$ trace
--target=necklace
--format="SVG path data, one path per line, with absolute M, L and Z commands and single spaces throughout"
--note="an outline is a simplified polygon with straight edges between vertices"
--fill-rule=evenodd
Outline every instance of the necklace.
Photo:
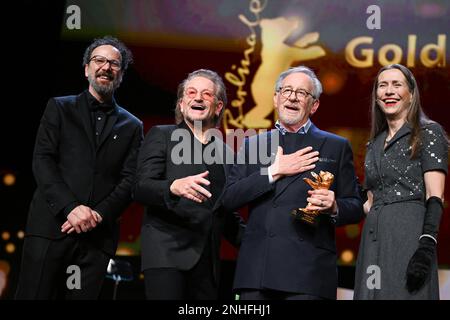
M 398 130 L 398 128 L 392 135 L 389 139 L 388 136 L 389 138 L 389 134 L 388 133 L 385 139 L 386 144 L 388 144 L 393 138 L 396 134 Z
M 386 136 L 385 141 L 385 145 L 388 145 L 392 140 L 395 135 L 395 132 L 394 135 L 390 138 L 388 138 L 388 135 Z

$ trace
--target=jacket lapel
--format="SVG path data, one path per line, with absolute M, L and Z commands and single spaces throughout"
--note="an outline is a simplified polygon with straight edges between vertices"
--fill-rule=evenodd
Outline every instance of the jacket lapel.
M 390 148 L 394 143 L 403 137 L 411 132 L 411 128 L 408 123 L 405 123 L 396 133 L 392 139 L 390 140 L 385 149 L 386 150 Z M 386 139 L 386 136 L 385 137 Z M 383 140 L 384 142 L 384 139 Z
M 304 135 L 304 139 L 300 145 L 299 150 L 308 146 L 311 146 L 313 149 L 313 151 L 320 151 L 321 148 L 326 138 L 321 134 L 319 129 L 312 124 L 307 134 Z M 289 177 L 285 177 L 278 182 L 276 189 L 276 193 L 274 199 L 275 199 L 292 183 L 296 181 L 301 177 L 303 177 L 310 172 L 308 171 Z
M 100 138 L 100 140 L 98 144 L 97 149 L 101 149 L 100 148 L 105 141 L 109 136 L 113 127 L 114 127 L 118 118 L 119 110 L 117 104 L 116 105 L 114 101 L 115 107 L 115 108 L 113 112 L 107 117 L 107 121 L 104 128 Z
M 93 129 L 91 121 L 91 117 L 88 105 L 87 93 L 83 91 L 83 93 L 77 96 L 77 100 L 76 104 L 78 112 L 80 116 L 85 132 L 90 143 L 91 149 L 91 151 L 95 152 L 95 143 L 93 133 Z
M 223 195 L 225 191 L 225 188 L 227 184 L 228 172 L 227 160 L 228 158 L 227 156 L 228 152 L 232 152 L 227 146 L 220 138 L 216 137 L 214 142 L 215 144 L 216 150 L 219 154 L 216 158 L 222 166 L 224 174 L 225 179 L 225 183 L 221 193 L 219 197 L 217 199 L 213 208 L 213 212 L 214 212 L 220 207 Z
M 373 152 L 375 160 L 376 168 L 381 177 L 381 158 L 388 149 L 391 148 L 394 143 L 404 136 L 410 133 L 411 131 L 409 124 L 405 123 L 398 131 L 385 147 L 384 143 L 387 136 L 387 132 L 386 130 L 380 133 L 375 139 L 374 143 L 373 148 L 375 152 Z

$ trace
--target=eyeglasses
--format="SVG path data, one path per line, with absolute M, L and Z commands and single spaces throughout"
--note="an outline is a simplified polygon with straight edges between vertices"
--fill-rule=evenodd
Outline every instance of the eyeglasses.
M 291 97 L 292 93 L 295 93 L 295 97 L 299 100 L 304 100 L 309 96 L 311 96 L 314 100 L 315 98 L 315 96 L 309 92 L 303 89 L 294 90 L 291 88 L 284 88 L 280 87 L 279 90 L 284 98 L 288 99 Z
M 200 95 L 203 100 L 211 101 L 214 99 L 215 95 L 215 94 L 208 90 L 204 90 L 200 92 Z M 189 88 L 185 91 L 185 95 L 190 99 L 195 99 L 197 96 L 198 91 L 194 88 Z
M 94 62 L 97 66 L 101 68 L 102 67 L 107 63 L 111 64 L 110 65 L 110 68 L 114 70 L 120 70 L 121 68 L 121 62 L 117 60 L 111 60 L 106 58 L 106 57 L 98 55 L 94 56 L 88 61 L 94 61 Z

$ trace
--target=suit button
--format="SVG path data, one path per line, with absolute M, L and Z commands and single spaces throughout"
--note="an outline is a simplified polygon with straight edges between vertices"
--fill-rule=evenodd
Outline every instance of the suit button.
M 373 228 L 370 228 L 369 231 L 370 235 L 371 234 L 374 232 Z
M 304 239 L 303 238 L 299 238 L 299 241 L 304 241 Z
M 269 235 L 269 237 L 273 238 L 274 236 L 275 238 L 275 234 L 272 232 L 270 232 Z
M 274 203 L 273 206 L 273 208 L 277 208 L 277 204 Z

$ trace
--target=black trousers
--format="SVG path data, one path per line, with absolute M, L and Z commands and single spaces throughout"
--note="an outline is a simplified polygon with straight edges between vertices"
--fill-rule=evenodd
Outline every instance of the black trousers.
M 285 292 L 281 291 L 273 290 L 245 289 L 240 292 L 240 300 L 324 300 L 324 298 L 317 296 L 306 294 Z
M 98 299 L 110 257 L 99 249 L 94 247 L 78 235 L 70 235 L 61 239 L 53 240 L 35 236 L 26 237 L 24 242 L 22 263 L 15 299 L 66 299 L 70 300 L 87 299 Z
M 213 264 L 210 245 L 206 245 L 204 250 L 198 262 L 192 269 L 185 271 L 174 268 L 153 268 L 144 270 L 144 274 L 146 298 L 149 300 L 216 300 L 218 297 L 218 287 L 213 275 Z

